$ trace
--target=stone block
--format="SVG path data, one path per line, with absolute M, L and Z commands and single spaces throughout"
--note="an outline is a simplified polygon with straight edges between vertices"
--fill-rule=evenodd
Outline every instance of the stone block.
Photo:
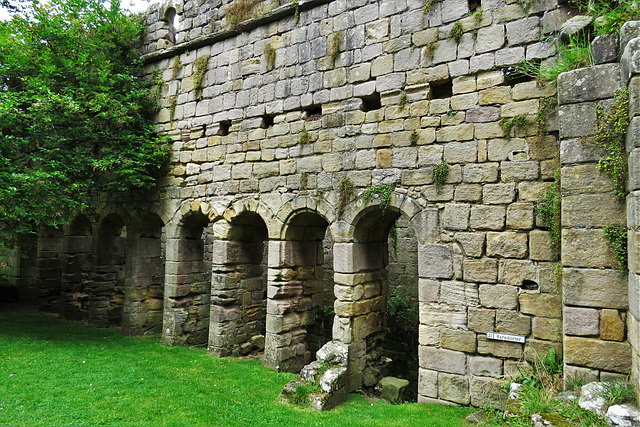
M 599 371 L 595 369 L 591 369 L 583 367 L 575 366 L 570 365 L 565 363 L 563 371 L 565 381 L 570 382 L 587 384 L 587 383 L 599 381 Z
M 506 23 L 506 32 L 508 45 L 517 45 L 537 41 L 540 37 L 540 20 L 537 16 L 533 16 Z
M 538 293 L 538 294 L 523 293 L 519 295 L 520 311 L 525 314 L 529 314 L 534 316 L 538 316 L 554 318 L 561 318 L 562 310 L 562 303 L 561 299 L 558 295 Z
M 484 27 L 479 29 L 476 41 L 476 53 L 480 54 L 486 52 L 494 51 L 501 48 L 505 42 L 505 29 L 504 25 L 492 25 L 494 26 Z
M 574 138 L 584 136 L 589 136 L 595 134 L 596 110 L 596 102 L 584 102 L 586 103 L 562 105 L 558 107 L 558 113 L 560 133 L 564 138 Z
M 564 229 L 562 235 L 562 259 L 563 265 L 574 267 L 603 268 L 611 266 L 614 261 L 612 254 L 608 246 L 608 242 L 601 229 Z
M 451 278 L 453 274 L 453 262 L 451 248 L 447 245 L 434 244 L 430 245 L 418 245 L 418 255 L 419 259 L 418 272 L 420 277 L 429 278 Z
M 563 197 L 562 206 L 562 215 L 563 227 L 597 227 L 602 228 L 612 223 L 625 224 L 625 205 L 619 202 L 614 194 L 610 193 L 600 193 L 598 194 L 583 194 Z
M 488 283 L 495 283 L 497 280 L 497 260 L 488 258 L 484 258 L 480 259 L 466 259 L 463 263 L 463 276 L 465 281 Z
M 591 52 L 595 64 L 602 64 L 610 62 L 615 62 L 618 57 L 619 48 L 618 44 L 619 38 L 615 33 L 612 34 L 596 36 L 591 43 Z
M 437 280 L 432 280 L 424 278 L 419 278 L 418 283 L 418 300 L 421 302 L 438 302 L 440 298 L 440 282 Z
M 563 318 L 564 334 L 568 335 L 589 336 L 599 335 L 600 314 L 598 310 L 591 308 L 565 306 Z
M 419 346 L 419 364 L 421 368 L 442 372 L 462 375 L 466 374 L 466 355 L 462 352 L 426 346 Z
M 476 349 L 476 335 L 474 332 L 457 329 L 444 329 L 441 333 L 441 343 L 442 347 L 450 350 L 461 351 L 468 353 L 474 353 Z
M 624 48 L 621 42 L 622 55 L 620 61 L 620 67 L 622 82 L 625 85 L 632 76 L 640 73 L 640 37 L 631 39 Z
M 495 285 L 489 285 L 483 284 L 479 286 L 479 295 L 481 307 L 490 308 L 501 308 L 509 310 L 517 309 L 517 290 L 514 286 L 497 284 Z
M 560 144 L 560 159 L 563 164 L 577 163 L 592 162 L 596 162 L 606 154 L 606 151 L 595 146 L 593 144 L 589 139 L 584 140 L 580 138 L 563 138 Z M 584 170 L 577 170 L 577 172 L 584 172 Z
M 485 333 L 489 331 L 493 331 L 495 326 L 496 311 L 494 310 L 480 308 L 468 307 L 468 328 L 473 331 L 478 332 Z
M 450 306 L 477 306 L 479 303 L 478 289 L 476 284 L 462 282 L 460 281 L 443 281 L 440 286 L 440 290 L 439 301 Z
M 499 378 L 502 376 L 503 368 L 503 362 L 501 359 L 489 357 L 481 356 L 469 356 L 469 371 L 472 375 L 477 376 L 481 376 Z
M 507 182 L 515 181 L 516 182 L 530 180 L 537 180 L 539 177 L 539 162 L 535 161 L 503 161 L 501 164 L 501 177 L 502 181 Z
M 399 403 L 405 401 L 405 392 L 409 384 L 408 380 L 392 377 L 384 377 L 378 384 L 376 388 L 380 391 L 381 398 L 387 400 L 388 402 Z
M 486 237 L 487 239 L 486 251 L 488 256 L 504 258 L 522 258 L 526 257 L 528 250 L 528 236 L 526 233 L 504 232 L 488 232 Z
M 442 216 L 442 227 L 449 230 L 466 230 L 469 226 L 470 207 L 468 204 L 454 203 L 446 204 Z
M 584 269 L 564 268 L 563 273 L 563 293 L 564 303 L 568 305 L 605 308 L 626 309 L 628 304 L 628 295 L 626 274 L 617 270 Z
M 384 249 L 381 244 L 374 242 L 369 243 L 334 243 L 334 268 L 336 272 L 350 273 L 368 270 L 378 268 L 375 266 L 383 265 L 382 260 Z
M 463 166 L 463 181 L 466 183 L 492 183 L 498 180 L 498 163 L 484 163 L 482 164 L 467 164 Z
M 623 341 L 625 336 L 625 325 L 618 310 L 610 309 L 603 309 L 601 314 L 600 325 L 600 337 L 602 340 L 613 341 Z
M 530 338 L 525 345 L 524 354 L 524 360 L 533 364 L 537 363 L 549 354 L 552 348 L 556 353 L 556 357 L 558 360 L 562 358 L 563 351 L 562 342 L 541 340 Z
M 467 318 L 466 308 L 452 307 L 443 304 L 425 303 L 420 303 L 419 308 L 420 321 L 422 325 L 431 326 L 443 326 L 453 328 L 458 328 L 466 326 Z
M 418 393 L 423 396 L 434 398 L 437 398 L 438 388 L 438 372 L 434 370 L 430 370 L 419 368 L 418 373 Z
M 562 320 L 554 318 L 534 317 L 532 324 L 532 332 L 534 337 L 538 339 L 557 342 L 562 340 Z
M 587 67 L 563 73 L 558 78 L 558 101 L 559 105 L 563 105 L 603 99 L 612 98 L 616 91 L 622 87 L 622 83 L 620 79 L 620 66 L 617 64 L 603 64 L 592 67 Z
M 506 212 L 504 207 L 499 206 L 476 205 L 471 207 L 470 214 L 470 218 L 469 222 L 472 229 L 481 230 L 501 230 L 504 228 Z
M 483 187 L 483 204 L 505 204 L 513 202 L 515 195 L 515 185 L 507 183 L 503 183 L 499 184 L 488 184 Z
M 495 332 L 509 333 L 512 334 L 528 336 L 531 331 L 531 317 L 518 313 L 517 311 L 507 310 L 506 307 L 502 307 L 503 309 L 496 310 Z
M 562 185 L 563 194 L 568 195 L 588 193 L 607 193 L 614 190 L 614 183 L 610 176 L 599 169 L 595 163 L 590 164 L 581 164 L 569 166 L 564 166 L 561 171 Z
M 578 366 L 621 373 L 629 373 L 631 364 L 631 348 L 628 342 L 603 341 L 598 339 L 568 336 L 564 337 L 564 353 L 565 363 Z
M 522 152 L 528 153 L 529 149 L 529 146 L 527 142 L 524 138 L 512 138 L 504 139 L 501 138 L 489 140 L 487 145 L 488 153 L 488 159 L 491 161 L 504 161 L 513 158 L 514 154 Z M 502 136 L 503 132 L 499 135 Z
M 504 393 L 504 389 L 506 381 L 492 378 L 482 377 L 472 377 L 470 383 L 471 405 L 477 407 L 488 407 L 503 410 L 506 404 L 506 399 L 507 395 Z
M 466 405 L 470 403 L 469 379 L 464 376 L 442 373 L 438 374 L 438 397 L 441 399 L 457 403 Z
M 548 231 L 536 230 L 532 230 L 529 234 L 529 257 L 531 260 L 546 261 L 552 261 L 554 257 L 551 248 L 551 239 Z
M 455 238 L 462 247 L 463 252 L 466 256 L 471 257 L 477 258 L 482 256 L 484 250 L 485 238 L 485 233 L 461 232 L 455 234 Z

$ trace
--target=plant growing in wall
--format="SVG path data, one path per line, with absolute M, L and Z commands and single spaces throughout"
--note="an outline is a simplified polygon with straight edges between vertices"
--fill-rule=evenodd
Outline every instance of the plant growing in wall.
M 155 93 L 157 98 L 161 98 L 162 97 L 162 93 L 165 86 L 165 82 L 162 75 L 162 70 L 160 70 L 160 69 L 156 67 L 152 69 L 151 76 L 155 89 Z
M 347 178 L 342 178 L 339 184 L 339 198 L 338 215 L 341 216 L 344 212 L 347 206 L 354 197 L 354 187 L 351 181 Z
M 192 76 L 194 90 L 200 95 L 197 97 L 201 97 L 201 93 L 203 88 L 202 83 L 203 83 L 204 75 L 206 74 L 209 57 L 207 56 L 200 56 L 195 60 L 193 65 L 194 69 Z
M 459 43 L 463 35 L 463 29 L 462 25 L 460 21 L 456 21 L 452 27 L 449 34 L 451 38 L 452 38 L 458 43 Z
M 342 35 L 342 31 L 338 31 L 333 33 L 330 46 L 329 52 L 329 56 L 331 61 L 334 65 L 341 51 Z
M 413 130 L 410 135 L 410 143 L 413 147 L 414 146 L 417 144 L 419 136 L 416 130 Z
M 429 13 L 438 0 L 424 0 L 424 2 L 422 10 L 424 14 L 425 14 Z
M 294 15 L 295 25 L 298 25 L 300 21 L 300 15 L 299 4 L 299 0 L 292 0 L 292 2 L 295 6 L 295 10 Z
M 170 120 L 173 121 L 175 113 L 177 102 L 177 96 L 173 95 L 175 96 L 170 96 L 167 100 L 167 107 L 169 108 L 170 116 Z
M 502 129 L 505 136 L 510 136 L 512 128 L 518 128 L 523 129 L 530 124 L 530 122 L 525 114 L 519 114 L 512 118 L 508 118 L 504 117 L 500 119 L 499 124 Z
M 265 46 L 266 67 L 268 71 L 272 70 L 274 68 L 276 59 L 276 51 L 269 42 Z
M 303 145 L 310 143 L 310 134 L 304 125 L 300 132 L 299 137 L 299 142 L 302 146 Z
M 535 204 L 534 210 L 544 226 L 548 227 L 549 233 L 551 250 L 553 258 L 556 259 L 560 256 L 561 242 L 561 204 L 560 181 L 560 169 L 555 172 L 554 181 L 543 200 Z
M 430 42 L 426 45 L 424 53 L 425 57 L 426 60 L 429 61 L 433 60 L 434 56 L 439 40 L 439 37 L 437 32 L 434 40 Z
M 436 190 L 440 190 L 444 185 L 448 176 L 449 168 L 448 164 L 444 161 L 434 167 L 433 174 L 433 180 L 436 186 Z
M 627 243 L 627 228 L 624 226 L 609 224 L 603 228 L 604 235 L 607 239 L 609 248 L 614 253 L 616 262 L 615 265 L 618 269 L 623 270 L 627 268 L 627 260 L 628 256 Z
M 380 199 L 382 210 L 382 214 L 384 215 L 391 201 L 391 197 L 394 187 L 390 185 L 386 184 L 379 184 L 367 188 L 360 196 L 360 199 L 365 203 L 369 203 L 373 197 L 380 197 Z
M 614 104 L 608 110 L 599 104 L 596 108 L 596 120 L 595 145 L 606 150 L 608 154 L 599 160 L 598 167 L 613 178 L 614 182 L 616 195 L 620 200 L 624 200 L 627 192 L 625 186 L 628 173 L 627 155 L 625 142 L 626 132 L 630 122 L 628 114 L 629 96 L 627 89 L 622 89 L 616 92 Z
M 241 23 L 255 16 L 254 8 L 261 3 L 261 0 L 235 0 L 228 8 L 226 14 L 227 24 L 231 26 L 237 26 Z
M 405 91 L 402 91 L 400 95 L 398 103 L 398 106 L 400 109 L 404 109 L 407 103 L 407 95 Z

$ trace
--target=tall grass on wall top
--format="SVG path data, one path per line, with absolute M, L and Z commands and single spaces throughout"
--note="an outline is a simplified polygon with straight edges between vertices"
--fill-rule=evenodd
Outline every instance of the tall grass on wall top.
M 572 0 L 568 3 L 573 7 L 576 7 L 580 12 L 590 15 L 594 17 L 594 28 L 597 35 L 609 34 L 616 33 L 622 26 L 627 21 L 640 19 L 640 0 Z

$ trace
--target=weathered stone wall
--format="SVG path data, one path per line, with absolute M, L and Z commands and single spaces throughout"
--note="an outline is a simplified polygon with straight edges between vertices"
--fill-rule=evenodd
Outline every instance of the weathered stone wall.
M 629 84 L 634 118 L 638 110 L 633 50 L 621 64 L 603 63 L 592 70 L 571 72 L 560 79 L 559 112 L 550 111 L 545 134 L 534 125 L 512 127 L 506 135 L 500 123 L 525 116 L 532 123 L 557 89 L 511 73 L 513 65 L 524 60 L 552 60 L 556 47 L 539 40 L 556 35 L 571 9 L 552 0 L 538 2 L 526 9 L 516 1 L 442 0 L 423 13 L 423 0 L 322 0 L 261 2 L 236 26 L 229 26 L 230 1 L 189 1 L 152 7 L 147 16 L 148 31 L 144 46 L 146 70 L 159 91 L 158 130 L 173 140 L 171 165 L 151 217 L 139 218 L 108 206 L 95 224 L 86 220 L 59 231 L 42 233 L 34 257 L 34 302 L 102 326 L 119 322 L 127 333 L 162 330 L 162 342 L 171 345 L 206 345 L 213 355 L 241 355 L 264 350 L 264 365 L 279 370 L 299 370 L 317 351 L 319 307 L 333 303 L 332 342 L 346 355 L 347 391 L 374 386 L 387 369 L 383 353 L 387 325 L 386 304 L 392 287 L 418 301 L 418 401 L 501 407 L 505 397 L 501 390 L 508 376 L 553 348 L 566 359 L 566 374 L 602 378 L 626 374 L 639 353 L 635 227 L 637 117 L 630 131 L 631 194 L 627 200 L 631 247 L 628 301 L 625 277 L 612 268 L 601 229 L 610 222 L 624 224 L 625 207 L 614 199 L 611 183 L 596 168 L 598 154 L 580 137 L 593 135 L 595 104 L 609 103 L 615 89 Z M 548 231 L 534 212 L 535 203 L 543 200 L 560 165 L 563 198 L 562 287 L 554 277 L 555 263 Z M 525 336 L 526 344 L 487 340 L 489 331 Z M 434 183 L 433 168 L 445 161 L 449 175 L 442 186 Z M 398 254 L 389 245 L 389 231 L 398 223 Z M 356 191 L 353 198 L 339 188 L 349 181 Z M 177 33 L 172 23 L 175 12 L 182 17 Z
M 555 88 L 524 79 L 510 80 L 508 67 L 525 59 L 543 59 L 555 54 L 553 46 L 539 42 L 542 36 L 557 30 L 569 11 L 553 2 L 526 10 L 516 3 L 484 2 L 479 5 L 457 0 L 440 1 L 425 15 L 422 1 L 300 1 L 298 23 L 295 4 L 270 4 L 269 10 L 236 27 L 227 27 L 227 3 L 213 2 L 196 7 L 194 2 L 151 9 L 146 61 L 149 74 L 156 68 L 164 78 L 158 124 L 173 140 L 174 155 L 170 175 L 166 180 L 162 211 L 169 212 L 171 227 L 179 227 L 188 211 L 207 216 L 210 222 L 232 221 L 244 212 L 257 213 L 266 224 L 269 256 L 265 364 L 278 369 L 294 368 L 309 359 L 306 329 L 320 300 L 321 262 L 302 255 L 322 252 L 316 244 L 325 234 L 313 231 L 327 225 L 332 234 L 335 306 L 333 340 L 349 346 L 349 389 L 373 385 L 384 367 L 379 364 L 385 332 L 385 306 L 391 279 L 403 287 L 418 282 L 420 307 L 420 371 L 419 400 L 498 405 L 503 375 L 522 358 L 530 361 L 553 346 L 561 353 L 561 297 L 552 280 L 553 263 L 545 230 L 535 220 L 534 203 L 543 198 L 553 179 L 557 146 L 552 120 L 550 135 L 540 136 L 534 126 L 515 128 L 506 137 L 498 121 L 524 114 L 533 120 L 543 98 L 555 95 Z M 359 193 L 377 184 L 394 186 L 390 207 L 384 215 L 380 197 L 350 202 L 341 215 L 339 183 L 347 177 Z M 409 228 L 400 227 L 403 250 L 396 258 L 388 253 L 388 229 L 400 215 Z M 175 46 L 165 31 L 166 23 L 157 22 L 172 7 L 182 15 Z M 526 345 L 486 340 L 488 330 L 526 335 Z M 450 166 L 446 184 L 438 189 L 433 181 L 433 167 L 444 161 Z M 223 309 L 210 318 L 212 328 L 229 321 Z M 203 80 L 195 79 L 197 58 L 207 58 Z M 165 309 L 165 330 L 182 322 Z M 463 31 L 458 42 L 449 34 L 458 20 Z M 467 16 L 482 7 L 482 14 Z

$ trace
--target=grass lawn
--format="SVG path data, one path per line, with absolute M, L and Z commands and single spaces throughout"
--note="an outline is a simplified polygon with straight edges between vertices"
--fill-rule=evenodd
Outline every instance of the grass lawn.
M 77 322 L 64 321 L 48 314 L 0 305 L 0 426 L 229 426 L 262 425 L 293 426 L 308 425 L 343 426 L 465 426 L 464 417 L 474 409 L 468 408 L 411 404 L 393 405 L 378 401 L 370 401 L 359 395 L 351 395 L 346 403 L 331 411 L 318 412 L 278 402 L 278 395 L 284 385 L 296 376 L 264 369 L 258 359 L 222 359 L 209 357 L 203 349 L 160 346 L 157 337 L 128 337 L 113 329 L 94 329 Z

